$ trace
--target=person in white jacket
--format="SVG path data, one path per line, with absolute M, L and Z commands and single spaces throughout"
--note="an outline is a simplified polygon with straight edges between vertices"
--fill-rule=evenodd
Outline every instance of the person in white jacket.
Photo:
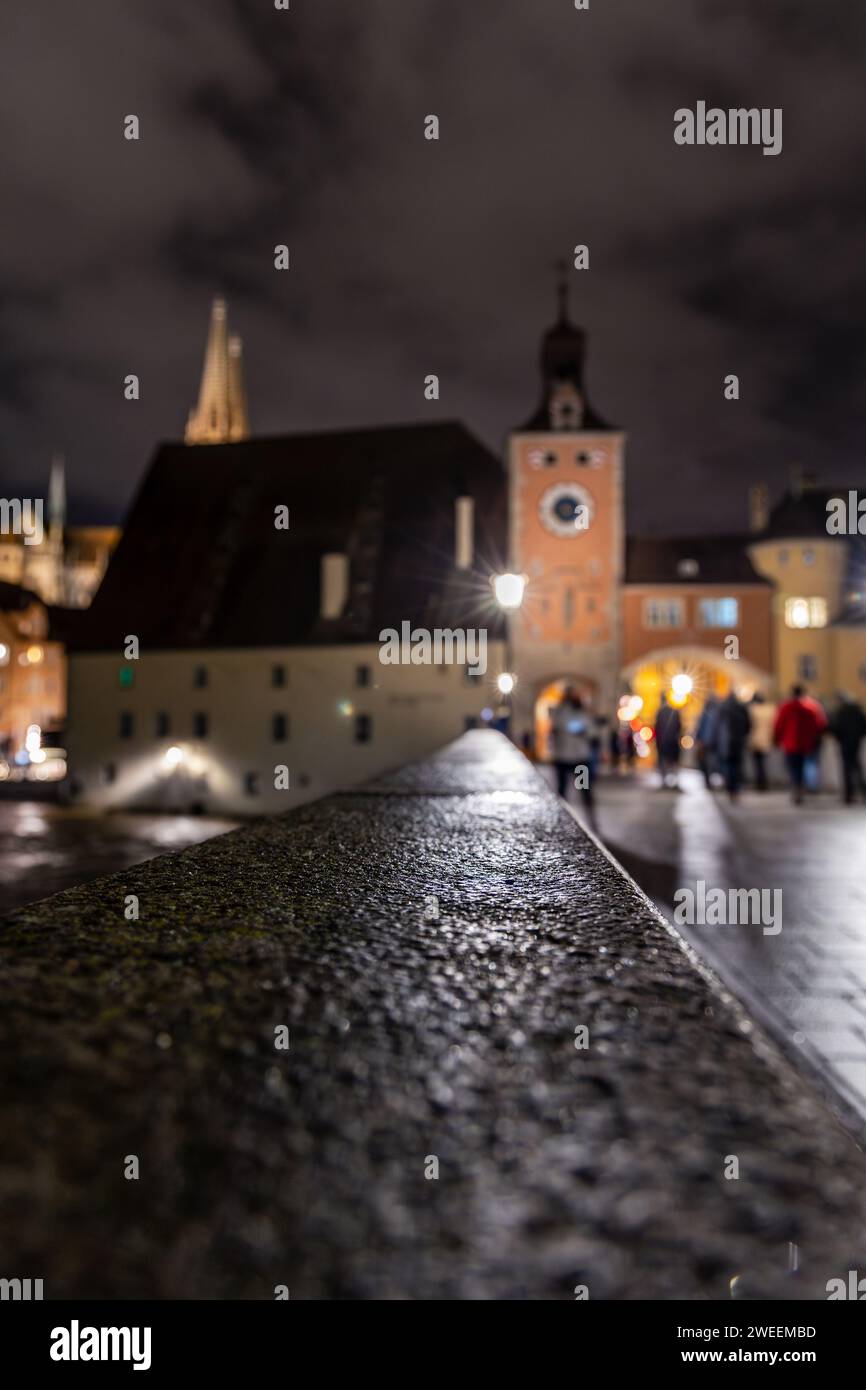
M 749 735 L 748 746 L 754 767 L 755 789 L 759 791 L 766 791 L 768 787 L 766 764 L 767 757 L 774 747 L 774 728 L 776 713 L 776 706 L 768 702 L 760 692 L 754 693 L 749 709 L 751 726 Z
M 585 803 L 592 806 L 592 789 L 591 784 L 598 740 L 594 737 L 591 714 L 584 708 L 581 698 L 572 688 L 568 688 L 561 701 L 553 711 L 551 725 L 551 738 L 552 758 L 557 774 L 557 792 L 567 800 L 569 784 L 573 784 L 575 768 L 586 767 L 586 786 L 581 789 Z

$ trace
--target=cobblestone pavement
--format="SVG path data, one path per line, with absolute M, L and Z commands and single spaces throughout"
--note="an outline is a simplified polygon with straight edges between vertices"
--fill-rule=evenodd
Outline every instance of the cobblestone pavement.
M 680 793 L 660 790 L 655 773 L 601 780 L 598 789 L 597 825 L 602 840 L 672 921 L 675 890 L 703 880 L 708 887 L 781 889 L 782 929 L 778 935 L 764 934 L 760 926 L 677 926 L 687 939 L 789 1051 L 817 1069 L 824 1081 L 866 1121 L 866 806 L 842 806 L 837 796 L 813 795 L 798 809 L 785 791 L 745 792 L 733 806 L 722 791 L 708 792 L 696 771 L 682 772 Z

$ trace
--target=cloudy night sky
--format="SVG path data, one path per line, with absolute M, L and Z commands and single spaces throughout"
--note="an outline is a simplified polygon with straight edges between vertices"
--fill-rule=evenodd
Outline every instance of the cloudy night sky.
M 777 493 L 795 461 L 832 483 L 859 481 L 866 397 L 862 80 L 866 11 L 852 0 L 592 0 L 586 14 L 559 0 L 292 0 L 288 14 L 264 0 L 34 0 L 5 14 L 0 92 L 4 210 L 0 268 L 0 492 L 42 496 L 51 453 L 67 455 L 72 520 L 120 521 L 158 440 L 179 438 L 197 393 L 211 296 L 228 295 L 231 327 L 243 336 L 253 433 L 458 417 L 495 449 L 536 404 L 538 338 L 554 317 L 554 262 L 585 241 L 592 269 L 570 274 L 572 317 L 589 332 L 588 390 L 596 409 L 628 432 L 629 528 L 654 532 L 743 528 L 747 485 L 764 478 Z M 676 107 L 708 104 L 784 108 L 784 150 L 774 159 L 755 148 L 678 148 L 672 138 Z M 423 376 L 440 374 L 442 401 L 423 401 Z M 141 402 L 122 399 L 126 372 L 141 376 Z M 133 112 L 142 122 L 138 144 L 123 139 L 123 118 Z M 741 401 L 723 400 L 725 373 L 739 373 Z M 275 243 L 291 247 L 291 271 L 273 269 Z M 428 112 L 441 119 L 439 143 L 422 138 Z

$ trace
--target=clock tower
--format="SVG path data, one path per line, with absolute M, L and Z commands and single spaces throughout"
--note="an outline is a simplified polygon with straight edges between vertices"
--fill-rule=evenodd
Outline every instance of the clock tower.
M 527 576 L 524 605 L 511 616 L 512 661 L 519 680 L 515 690 L 513 732 L 518 741 L 529 731 L 544 740 L 547 704 L 567 685 L 574 686 L 599 714 L 613 716 L 620 691 L 620 602 L 624 558 L 624 434 L 606 423 L 588 403 L 584 379 L 585 334 L 569 321 L 566 282 L 560 282 L 558 319 L 541 340 L 541 400 L 529 420 L 509 436 L 510 568 Z

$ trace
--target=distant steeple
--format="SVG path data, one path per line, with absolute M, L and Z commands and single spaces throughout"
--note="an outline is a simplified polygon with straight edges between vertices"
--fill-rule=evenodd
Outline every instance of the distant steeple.
M 49 483 L 49 523 L 51 535 L 57 535 L 62 546 L 63 533 L 66 517 L 66 499 L 65 462 L 62 455 L 55 455 L 52 459 Z
M 249 438 L 249 429 L 245 388 L 243 378 L 243 347 L 241 338 L 237 335 L 230 335 L 228 342 L 228 392 L 229 436 L 232 442 Z
M 584 365 L 586 338 L 584 331 L 572 323 L 569 317 L 569 280 L 567 263 L 556 262 L 557 320 L 542 338 L 540 356 L 542 391 L 540 403 L 528 421 L 520 429 L 524 431 L 573 431 L 610 428 L 592 408 L 587 400 L 584 382 Z
M 51 460 L 48 493 L 48 516 L 44 518 L 42 539 L 39 544 L 23 547 L 22 584 L 38 593 L 46 604 L 61 605 L 67 601 L 67 590 L 64 545 L 64 534 L 66 507 L 65 467 L 63 456 L 55 455 Z
M 228 335 L 227 306 L 223 298 L 215 298 L 213 302 L 201 383 L 197 407 L 190 412 L 185 434 L 186 444 L 210 444 L 232 442 L 249 438 L 249 428 L 242 374 L 242 346 L 240 338 Z

